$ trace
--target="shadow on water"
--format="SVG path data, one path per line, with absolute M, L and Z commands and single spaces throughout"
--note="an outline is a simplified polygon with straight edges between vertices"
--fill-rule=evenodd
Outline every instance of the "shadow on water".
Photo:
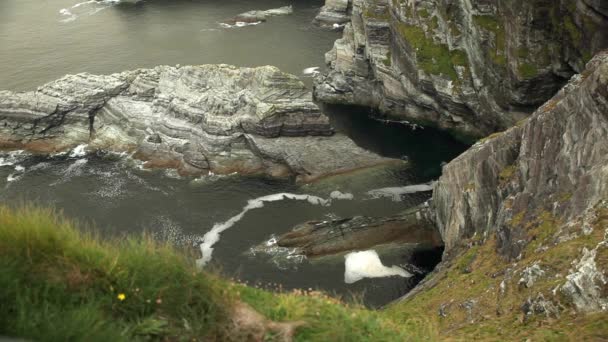
M 450 161 L 466 150 L 468 146 L 454 139 L 446 133 L 430 127 L 414 127 L 405 123 L 383 121 L 371 117 L 372 111 L 364 107 L 324 105 L 323 109 L 330 118 L 333 125 L 337 131 L 347 135 L 360 146 L 384 156 L 388 157 L 406 159 L 411 162 L 412 172 L 416 181 L 423 182 L 436 179 L 440 176 L 442 164 Z

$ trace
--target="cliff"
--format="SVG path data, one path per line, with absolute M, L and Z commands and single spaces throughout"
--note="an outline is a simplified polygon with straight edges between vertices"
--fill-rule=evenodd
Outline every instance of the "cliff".
M 387 308 L 387 313 L 403 318 L 402 324 L 415 317 L 434 326 L 442 338 L 472 340 L 602 340 L 606 335 L 606 311 L 608 307 L 608 280 L 605 275 L 608 262 L 608 50 L 595 56 L 582 73 L 573 77 L 566 86 L 527 119 L 506 131 L 484 139 L 443 168 L 443 174 L 435 186 L 432 199 L 436 222 L 446 246 L 444 258 L 433 273 L 403 298 Z
M 440 127 L 463 139 L 479 138 L 510 127 L 527 116 L 556 93 L 573 74 L 581 72 L 585 64 L 596 52 L 608 46 L 608 6 L 602 1 L 579 0 L 575 1 L 520 0 L 512 1 L 469 0 L 463 1 L 439 0 L 352 0 L 349 5 L 340 7 L 343 14 L 352 13 L 350 22 L 345 27 L 343 36 L 325 56 L 330 70 L 317 78 L 314 92 L 315 98 L 323 102 L 361 105 L 374 108 L 384 115 L 403 120 Z
M 477 235 L 484 236 L 497 233 L 500 249 L 506 257 L 516 258 L 528 242 L 519 224 L 508 224 L 514 221 L 526 221 L 545 213 L 562 222 L 569 222 L 608 197 L 608 51 L 597 55 L 582 74 L 574 76 L 571 81 L 550 100 L 542 106 L 528 119 L 508 130 L 481 140 L 470 149 L 444 167 L 442 175 L 435 187 L 433 197 L 438 225 L 448 250 L 456 245 L 459 240 Z

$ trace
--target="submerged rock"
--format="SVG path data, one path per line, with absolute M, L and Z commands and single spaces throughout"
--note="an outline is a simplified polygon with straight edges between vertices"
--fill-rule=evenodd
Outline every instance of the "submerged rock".
M 0 90 L 0 147 L 48 153 L 67 150 L 82 144 L 89 144 L 89 148 L 136 152 L 133 156 L 146 161 L 146 167 L 176 168 L 181 174 L 225 173 L 264 173 L 277 177 L 298 176 L 300 181 L 311 181 L 320 177 L 360 168 L 398 161 L 381 157 L 358 147 L 347 137 L 334 133 L 328 119 L 312 101 L 311 93 L 297 77 L 281 72 L 276 67 L 241 68 L 225 65 L 203 65 L 178 67 L 162 66 L 108 75 L 77 74 L 69 75 L 40 87 L 35 91 L 20 93 Z
M 264 10 L 254 10 L 242 13 L 230 19 L 224 21 L 223 24 L 239 26 L 239 23 L 248 24 L 264 22 L 271 16 L 288 15 L 293 14 L 293 7 L 291 5 L 282 7 L 263 11 Z

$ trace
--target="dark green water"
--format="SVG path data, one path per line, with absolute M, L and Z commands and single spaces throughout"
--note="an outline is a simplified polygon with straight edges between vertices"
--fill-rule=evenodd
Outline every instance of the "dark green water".
M 371 305 L 381 305 L 405 293 L 422 277 L 365 279 L 354 284 L 344 284 L 344 258 L 320 263 L 277 263 L 266 255 L 249 255 L 250 248 L 307 220 L 364 215 L 392 215 L 428 199 L 429 193 L 412 194 L 395 201 L 390 198 L 371 199 L 366 192 L 372 189 L 416 184 L 436 179 L 440 172 L 440 163 L 450 161 L 466 147 L 431 129 L 415 130 L 401 124 L 389 124 L 369 119 L 366 111 L 356 108 L 334 108 L 328 110 L 337 129 L 347 134 L 361 146 L 386 156 L 410 160 L 410 167 L 376 173 L 361 181 L 329 183 L 318 186 L 300 188 L 289 182 L 253 177 L 206 177 L 196 180 L 176 177 L 172 172 L 140 170 L 136 163 L 124 156 L 98 154 L 47 158 L 14 153 L 0 155 L 0 202 L 15 204 L 25 200 L 63 210 L 67 216 L 81 220 L 108 237 L 150 232 L 160 239 L 169 239 L 182 248 L 193 248 L 216 223 L 224 222 L 240 212 L 250 199 L 283 192 L 306 193 L 326 198 L 335 190 L 352 193 L 354 200 L 333 201 L 329 207 L 315 206 L 305 201 L 285 200 L 266 204 L 263 208 L 251 210 L 239 222 L 223 233 L 215 248 L 210 267 L 220 268 L 225 274 L 253 283 L 280 283 L 285 288 L 321 289 L 342 295 L 365 293 L 365 301 Z M 0 4 L 0 88 L 15 90 L 30 89 L 68 73 L 86 72 L 106 73 L 161 64 L 185 64 L 224 63 L 246 66 L 271 64 L 298 75 L 306 67 L 323 65 L 323 53 L 330 48 L 338 34 L 317 29 L 309 25 L 322 1 L 242 1 L 148 0 L 136 6 L 84 3 L 76 7 L 78 0 L 2 0 Z M 235 29 L 223 29 L 217 24 L 222 20 L 251 9 L 269 9 L 293 3 L 295 12 L 292 16 L 271 18 L 266 24 Z M 436 252 L 412 256 L 404 251 L 382 259 L 386 265 L 399 264 L 410 269 L 431 270 L 440 255 Z M 67 8 L 73 16 L 59 13 Z

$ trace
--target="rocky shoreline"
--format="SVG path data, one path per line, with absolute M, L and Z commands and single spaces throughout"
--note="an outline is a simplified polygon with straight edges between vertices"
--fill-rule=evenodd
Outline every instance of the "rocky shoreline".
M 281 72 L 276 67 L 241 68 L 225 65 L 204 65 L 200 66 L 163 66 L 108 75 L 77 74 L 69 75 L 40 87 L 36 91 L 21 93 L 0 90 L 0 146 L 5 149 L 23 149 L 39 153 L 54 153 L 71 149 L 78 145 L 87 144 L 88 148 L 131 152 L 137 158 L 145 161 L 145 167 L 176 168 L 182 175 L 223 174 L 238 172 L 244 174 L 266 174 L 273 177 L 296 177 L 298 182 L 307 182 L 330 175 L 338 174 L 361 168 L 403 162 L 379 156 L 358 147 L 347 136 L 335 134 L 327 118 L 312 101 L 312 94 L 297 77 Z

